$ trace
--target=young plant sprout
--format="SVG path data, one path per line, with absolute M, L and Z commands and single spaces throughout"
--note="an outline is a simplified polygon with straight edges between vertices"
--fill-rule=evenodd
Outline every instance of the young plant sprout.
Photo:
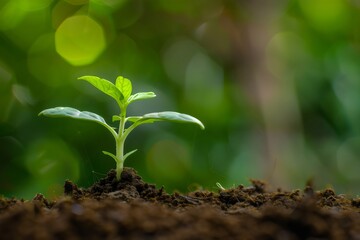
M 201 121 L 194 117 L 189 115 L 171 111 L 149 113 L 142 116 L 127 116 L 126 113 L 128 105 L 133 102 L 153 98 L 157 96 L 152 92 L 141 92 L 132 94 L 132 85 L 130 80 L 121 76 L 117 77 L 115 84 L 105 79 L 94 76 L 84 76 L 77 79 L 87 81 L 99 90 L 113 98 L 117 103 L 120 109 L 120 113 L 112 117 L 113 122 L 119 121 L 119 126 L 117 132 L 114 128 L 107 124 L 103 117 L 92 112 L 84 111 L 80 111 L 74 108 L 68 107 L 57 107 L 44 110 L 38 114 L 55 118 L 64 117 L 92 121 L 97 123 L 105 127 L 111 133 L 115 140 L 116 146 L 116 151 L 115 155 L 109 152 L 103 151 L 104 154 L 113 158 L 116 163 L 116 176 L 119 181 L 123 168 L 124 161 L 132 154 L 138 150 L 136 149 L 124 154 L 124 143 L 130 132 L 142 124 L 151 123 L 158 121 L 168 121 L 184 123 L 191 123 L 199 125 L 204 130 L 204 126 Z M 126 122 L 130 122 L 130 126 L 126 127 Z
M 226 189 L 218 182 L 216 182 L 216 186 L 222 191 L 225 191 Z

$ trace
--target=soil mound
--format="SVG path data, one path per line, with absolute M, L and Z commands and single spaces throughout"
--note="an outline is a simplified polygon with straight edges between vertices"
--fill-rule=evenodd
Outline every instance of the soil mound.
M 205 191 L 196 191 L 185 194 L 175 193 L 169 194 L 162 188 L 158 188 L 154 185 L 144 182 L 133 169 L 125 168 L 121 176 L 121 180 L 117 181 L 113 170 L 108 173 L 106 177 L 100 180 L 90 187 L 85 189 L 79 187 L 70 181 L 66 181 L 64 187 L 64 195 L 55 201 L 49 201 L 39 193 L 30 201 L 0 198 L 0 239 L 185 239 L 360 239 L 360 199 L 351 199 L 342 195 L 338 195 L 331 189 L 316 191 L 309 185 L 303 190 L 283 191 L 279 189 L 275 191 L 268 191 L 265 183 L 257 180 L 251 180 L 252 185 L 248 187 L 240 186 L 231 189 L 221 190 L 217 193 Z

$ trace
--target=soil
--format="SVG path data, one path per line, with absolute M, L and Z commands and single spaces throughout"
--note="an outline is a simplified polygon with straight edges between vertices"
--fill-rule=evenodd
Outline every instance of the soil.
M 53 201 L 47 200 L 43 195 L 38 194 L 30 201 L 15 199 L 0 198 L 0 239 L 158 239 L 344 239 L 360 239 L 360 198 L 351 199 L 343 195 L 337 195 L 331 188 L 316 192 L 310 184 L 303 190 L 284 191 L 280 189 L 269 191 L 265 183 L 257 180 L 251 180 L 252 185 L 248 187 L 241 185 L 231 189 L 221 190 L 217 193 L 206 191 L 196 191 L 185 194 L 175 193 L 169 194 L 162 188 L 156 188 L 155 185 L 144 182 L 133 169 L 125 168 L 121 176 L 121 180 L 117 181 L 113 170 L 105 177 L 87 189 L 82 189 L 70 181 L 66 181 L 64 185 L 64 195 Z

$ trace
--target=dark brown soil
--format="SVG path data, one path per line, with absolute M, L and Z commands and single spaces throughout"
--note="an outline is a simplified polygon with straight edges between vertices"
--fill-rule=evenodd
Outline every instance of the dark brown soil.
M 154 185 L 143 182 L 133 169 L 126 168 L 122 174 L 120 182 L 116 180 L 114 171 L 110 171 L 106 177 L 87 189 L 82 189 L 69 181 L 65 182 L 64 195 L 55 201 L 49 201 L 39 194 L 31 201 L 0 198 L 0 239 L 146 239 L 329 239 L 360 239 L 360 199 L 351 199 L 342 195 L 338 195 L 331 189 L 326 189 L 322 191 L 314 191 L 311 186 L 307 186 L 305 190 L 283 191 L 268 191 L 264 183 L 260 181 L 252 181 L 252 186 L 248 187 L 241 186 L 216 193 L 205 191 L 197 191 L 186 194 L 167 194 L 163 188 L 158 189 Z

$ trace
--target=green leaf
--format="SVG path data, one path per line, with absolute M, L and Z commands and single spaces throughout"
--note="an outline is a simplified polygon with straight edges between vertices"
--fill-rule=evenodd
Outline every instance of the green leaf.
M 119 89 L 122 94 L 123 94 L 125 102 L 131 96 L 132 90 L 132 85 L 130 80 L 121 76 L 120 76 L 118 77 L 117 77 L 115 85 L 116 85 L 117 89 Z
M 70 118 L 84 120 L 96 122 L 105 127 L 110 131 L 115 138 L 116 138 L 116 133 L 114 129 L 105 122 L 104 118 L 97 114 L 91 112 L 85 111 L 80 111 L 74 108 L 68 107 L 56 107 L 54 108 L 46 109 L 39 113 L 39 115 L 43 115 L 48 117 L 59 118 L 65 117 L 66 118 Z
M 123 158 L 124 160 L 125 161 L 129 156 L 137 151 L 137 149 L 136 149 L 134 150 L 133 150 L 125 154 Z
M 141 92 L 130 96 L 128 100 L 129 103 L 139 100 L 147 99 L 156 97 L 156 94 L 153 92 Z
M 105 79 L 102 79 L 98 77 L 94 76 L 83 76 L 77 79 L 82 80 L 84 80 L 88 82 L 101 91 L 106 94 L 110 96 L 115 99 L 118 103 L 120 106 L 119 102 L 124 99 L 124 96 L 122 92 L 111 82 Z
M 190 115 L 171 111 L 165 111 L 163 112 L 159 112 L 151 113 L 143 115 L 141 119 L 137 121 L 141 121 L 151 120 L 156 121 L 167 121 L 185 123 L 192 123 L 196 124 L 202 128 L 200 129 L 205 129 L 205 128 L 202 122 L 196 118 Z
M 106 151 L 102 151 L 102 153 L 109 156 L 115 160 L 116 163 L 118 161 L 115 155 L 111 153 Z
M 216 186 L 222 191 L 225 191 L 226 189 L 218 182 L 216 182 Z
M 74 108 L 68 107 L 56 107 L 54 108 L 46 109 L 39 113 L 39 115 L 44 115 L 44 116 L 57 118 L 62 117 L 66 117 L 70 118 L 86 120 L 93 121 L 103 124 L 106 124 L 105 120 L 100 116 L 94 113 L 85 111 L 80 111 Z
M 121 120 L 121 117 L 118 115 L 113 115 L 112 118 L 112 122 L 119 121 Z
M 142 118 L 141 116 L 130 116 L 132 117 L 127 117 L 126 120 L 131 122 L 135 122 L 139 120 L 139 119 L 143 119 Z

